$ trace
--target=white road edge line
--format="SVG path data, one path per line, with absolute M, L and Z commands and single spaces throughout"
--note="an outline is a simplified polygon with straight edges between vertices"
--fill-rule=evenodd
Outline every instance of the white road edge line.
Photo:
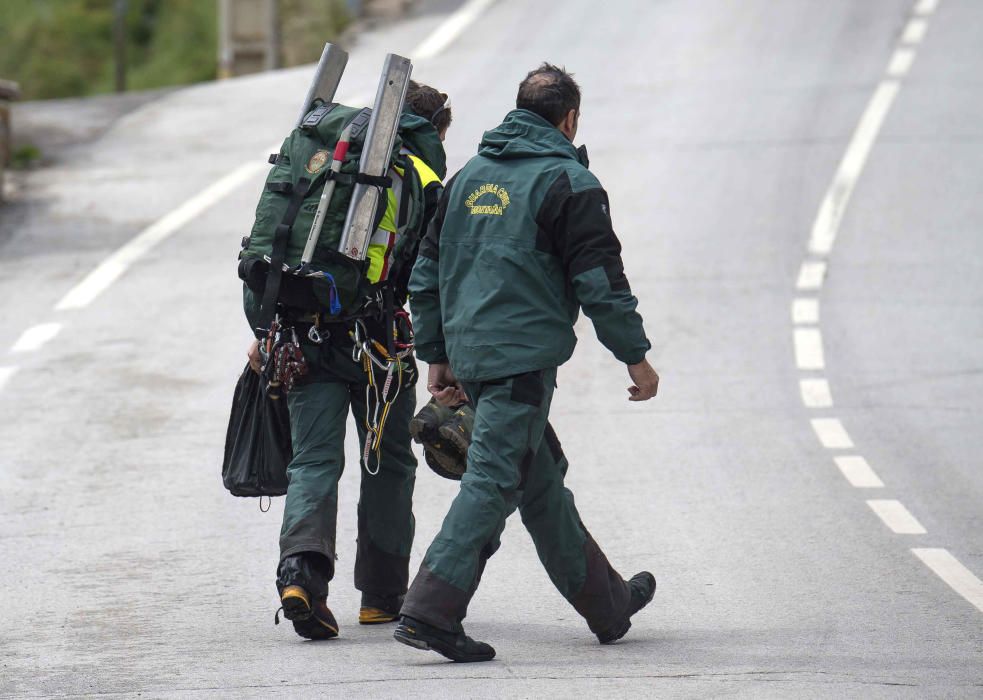
M 812 298 L 797 298 L 793 300 L 792 311 L 793 324 L 815 324 L 819 322 L 819 303 L 818 299 Z
M 118 279 L 138 259 L 235 189 L 269 165 L 257 158 L 258 162 L 245 163 L 156 221 L 112 254 L 66 294 L 54 308 L 58 311 L 81 309 L 87 306 Z
M 0 389 L 1 391 L 18 370 L 18 366 L 2 366 L 0 369 Z
M 828 408 L 833 406 L 833 403 L 828 381 L 822 378 L 816 378 L 812 379 L 800 379 L 800 393 L 804 405 L 809 408 Z
M 809 291 L 821 289 L 826 274 L 827 266 L 825 262 L 821 261 L 806 261 L 802 263 L 796 284 L 797 290 Z
M 426 38 L 411 54 L 411 59 L 417 61 L 432 58 L 442 52 L 460 36 L 466 28 L 476 20 L 496 0 L 471 0 L 453 13 Z
M 947 550 L 943 548 L 911 548 L 912 553 L 954 590 L 983 613 L 983 582 L 978 578 Z
M 884 488 L 884 483 L 861 455 L 837 456 L 834 461 L 843 475 L 854 488 Z
M 828 255 L 832 249 L 847 205 L 886 117 L 897 95 L 900 85 L 896 80 L 885 80 L 878 85 L 861 118 L 830 186 L 824 197 L 813 226 L 808 249 L 815 255 Z
M 825 368 L 821 331 L 817 328 L 795 328 L 793 336 L 797 367 L 801 370 L 821 370 Z
M 20 353 L 34 351 L 39 349 L 48 342 L 56 337 L 62 328 L 62 323 L 50 322 L 36 325 L 25 330 L 11 348 L 10 353 Z
M 838 418 L 813 418 L 811 422 L 813 429 L 823 446 L 829 449 L 849 449 L 854 447 L 854 443 Z
M 919 0 L 919 1 L 914 10 L 916 14 L 924 16 L 932 14 L 937 8 L 938 4 L 938 0 Z
M 912 66 L 916 56 L 916 50 L 909 48 L 898 48 L 892 55 L 887 71 L 888 75 L 893 78 L 902 78 L 908 74 Z
M 866 502 L 884 523 L 887 527 L 897 534 L 926 534 L 926 530 L 921 524 L 907 509 L 900 501 L 889 499 L 871 499 Z

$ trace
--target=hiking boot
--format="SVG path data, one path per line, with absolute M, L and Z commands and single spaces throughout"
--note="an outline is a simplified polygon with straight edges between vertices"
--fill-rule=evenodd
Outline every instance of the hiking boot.
M 376 596 L 362 593 L 361 604 L 359 615 L 359 624 L 366 625 L 382 624 L 392 622 L 398 619 L 404 596 Z
M 309 594 L 303 587 L 295 585 L 290 585 L 283 588 L 281 595 L 281 604 L 283 612 L 285 618 L 291 621 L 310 617 L 312 610 L 312 606 Z
M 470 444 L 474 421 L 474 408 L 469 404 L 464 404 L 455 410 L 452 416 L 441 425 L 438 431 L 440 436 L 449 442 L 460 451 L 462 455 L 467 455 Z
M 458 633 L 448 632 L 403 615 L 393 635 L 397 642 L 422 650 L 432 650 L 455 662 L 477 662 L 493 660 L 496 651 L 489 644 L 471 639 L 462 632 Z
M 439 441 L 438 429 L 441 425 L 452 417 L 455 409 L 441 405 L 435 399 L 431 399 L 417 414 L 410 422 L 409 427 L 410 434 L 414 441 L 420 444 L 425 444 Z
M 596 634 L 600 644 L 610 644 L 622 638 L 628 631 L 631 626 L 630 618 L 649 603 L 654 596 L 656 588 L 656 581 L 653 575 L 645 570 L 633 576 L 629 581 L 630 594 L 629 607 L 623 620 L 606 632 Z
M 467 468 L 467 458 L 447 441 L 439 441 L 424 445 L 424 454 L 427 465 L 437 474 L 442 477 L 453 480 L 460 480 Z
M 300 586 L 292 585 L 284 588 L 281 594 L 281 603 L 284 617 L 292 622 L 296 633 L 302 637 L 313 640 L 330 639 L 338 636 L 339 627 L 331 611 L 326 604 L 326 596 L 312 603 L 310 596 L 305 589 Z M 275 618 L 275 624 L 279 624 L 279 614 Z

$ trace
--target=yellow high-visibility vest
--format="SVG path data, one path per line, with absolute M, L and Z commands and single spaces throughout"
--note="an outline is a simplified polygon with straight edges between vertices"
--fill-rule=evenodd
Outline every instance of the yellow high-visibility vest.
M 387 206 L 381 222 L 371 239 L 367 251 L 367 257 L 370 263 L 366 276 L 371 282 L 375 283 L 386 278 L 393 253 L 396 249 L 398 241 L 403 234 L 396 225 L 403 184 L 404 169 L 394 166 L 389 173 L 393 181 L 393 186 L 387 190 Z M 420 158 L 412 154 L 406 154 L 411 161 L 425 191 L 429 185 L 442 182 L 436 173 Z

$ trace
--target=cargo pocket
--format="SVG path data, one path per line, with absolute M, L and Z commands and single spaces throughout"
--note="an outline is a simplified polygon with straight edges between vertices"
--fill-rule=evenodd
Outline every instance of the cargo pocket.
M 545 389 L 542 370 L 539 370 L 511 376 L 512 387 L 510 397 L 511 401 L 537 407 L 542 405 L 545 394 Z

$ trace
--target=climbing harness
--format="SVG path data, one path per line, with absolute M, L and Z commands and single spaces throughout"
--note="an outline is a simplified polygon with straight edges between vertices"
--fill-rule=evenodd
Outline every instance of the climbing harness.
M 368 474 L 373 476 L 378 474 L 381 464 L 381 453 L 383 434 L 391 409 L 402 390 L 406 368 L 405 358 L 412 355 L 414 344 L 414 335 L 408 313 L 401 309 L 392 314 L 394 321 L 391 325 L 389 347 L 370 337 L 362 320 L 356 320 L 350 334 L 353 342 L 352 361 L 361 364 L 366 374 L 366 411 L 364 419 L 366 434 L 362 457 L 363 466 Z M 380 378 L 376 376 L 376 370 L 385 375 L 380 387 Z M 370 457 L 375 454 L 374 467 L 370 464 Z

